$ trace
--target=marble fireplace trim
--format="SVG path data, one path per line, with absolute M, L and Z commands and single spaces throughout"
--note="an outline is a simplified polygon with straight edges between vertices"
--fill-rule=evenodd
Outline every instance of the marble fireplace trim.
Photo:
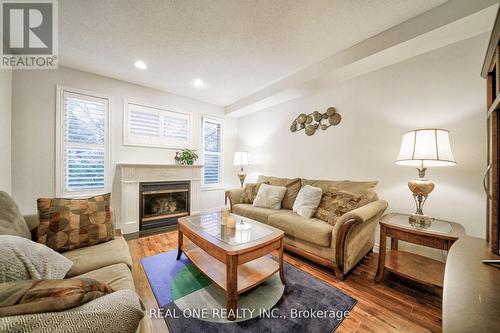
M 201 182 L 201 171 L 202 165 L 187 166 L 183 165 L 149 164 L 136 164 L 118 163 L 116 167 L 120 169 L 120 180 L 121 184 L 120 189 L 121 205 L 120 220 L 118 222 L 123 234 L 133 233 L 139 231 L 139 221 L 140 215 L 139 208 L 139 183 L 144 182 L 188 181 L 191 183 L 190 200 L 191 214 L 197 214 L 200 210 Z

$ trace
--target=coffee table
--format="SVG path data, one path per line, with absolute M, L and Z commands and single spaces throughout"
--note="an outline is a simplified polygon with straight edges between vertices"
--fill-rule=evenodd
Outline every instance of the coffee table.
M 283 243 L 284 231 L 238 215 L 231 214 L 236 220 L 236 228 L 229 228 L 221 223 L 221 212 L 214 212 L 205 214 L 179 218 L 178 247 L 177 261 L 183 252 L 197 268 L 218 286 L 226 292 L 226 300 L 227 320 L 236 320 L 238 294 L 242 293 L 258 285 L 279 271 L 281 282 L 285 284 L 283 265 Z M 275 250 L 279 250 L 279 261 L 277 262 L 266 255 Z M 184 237 L 188 240 L 184 243 Z

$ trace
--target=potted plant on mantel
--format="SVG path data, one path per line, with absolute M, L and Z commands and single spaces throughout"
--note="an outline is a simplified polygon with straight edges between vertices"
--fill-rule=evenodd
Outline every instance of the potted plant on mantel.
M 179 152 L 176 152 L 175 159 L 176 164 L 187 165 L 192 165 L 198 160 L 198 156 L 195 149 L 184 149 Z

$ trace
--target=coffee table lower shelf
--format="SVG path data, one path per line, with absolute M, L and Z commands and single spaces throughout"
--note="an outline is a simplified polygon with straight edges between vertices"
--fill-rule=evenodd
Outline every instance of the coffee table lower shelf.
M 265 256 L 240 265 L 238 265 L 237 271 L 237 290 L 238 294 L 242 293 L 256 286 L 279 271 L 279 263 L 269 257 Z M 187 256 L 196 267 L 216 284 L 224 290 L 227 290 L 226 281 L 226 265 L 208 254 L 200 248 L 193 244 L 187 244 L 182 247 L 183 253 Z

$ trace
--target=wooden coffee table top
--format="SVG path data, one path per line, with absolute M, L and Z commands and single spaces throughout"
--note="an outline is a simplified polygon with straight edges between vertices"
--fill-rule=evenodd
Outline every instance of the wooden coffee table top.
M 248 291 L 269 278 L 279 271 L 281 282 L 285 284 L 283 264 L 283 242 L 284 232 L 278 229 L 247 218 L 232 214 L 236 221 L 236 228 L 229 228 L 225 225 L 221 225 L 221 212 L 204 214 L 181 218 L 177 221 L 179 225 L 178 236 L 178 248 L 177 261 L 184 254 L 191 262 L 195 266 L 226 293 L 226 308 L 229 312 L 227 320 L 234 320 L 237 307 L 238 294 Z M 279 250 L 279 260 L 275 261 L 267 255 L 276 250 Z
M 284 232 L 281 230 L 254 220 L 237 215 L 231 214 L 236 220 L 236 228 L 230 228 L 220 224 L 220 212 L 213 212 L 215 213 L 204 214 L 180 218 L 178 221 L 179 227 L 183 229 L 183 233 L 190 234 L 189 238 L 198 236 L 213 246 L 230 255 L 235 255 L 251 251 L 284 237 Z

